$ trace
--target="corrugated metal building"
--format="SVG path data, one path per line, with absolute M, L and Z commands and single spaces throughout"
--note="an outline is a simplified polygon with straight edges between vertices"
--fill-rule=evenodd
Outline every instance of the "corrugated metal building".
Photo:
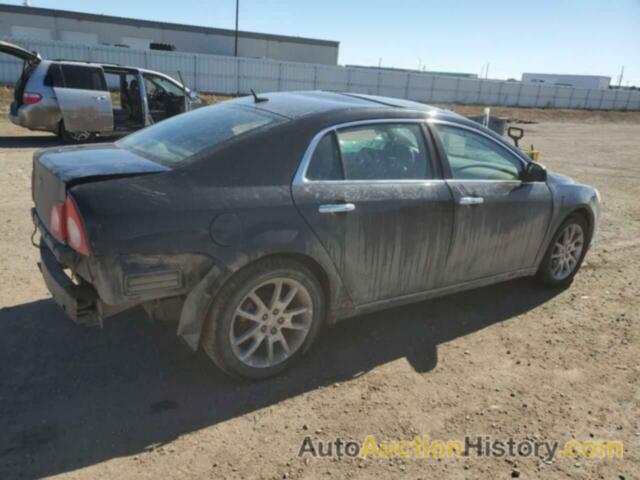
M 105 45 L 126 45 L 135 49 L 149 49 L 150 42 L 156 42 L 175 45 L 177 51 L 221 55 L 234 55 L 235 30 L 231 30 L 144 20 L 50 9 L 0 4 L 0 35 L 38 40 L 57 40 L 90 46 Z M 240 31 L 238 37 L 238 56 L 330 65 L 337 65 L 339 42 L 287 36 Z
M 601 89 L 608 89 L 611 81 L 611 77 L 591 75 L 551 74 L 522 73 L 522 82 L 529 84 L 540 84 L 550 86 L 561 86 L 578 88 Z
M 395 72 L 417 74 L 424 74 L 436 76 L 447 77 L 474 79 L 478 78 L 478 75 L 473 73 L 455 72 L 436 71 L 420 70 L 400 68 L 390 67 L 374 66 L 352 65 L 347 64 L 346 67 L 353 68 L 376 70 L 388 72 Z

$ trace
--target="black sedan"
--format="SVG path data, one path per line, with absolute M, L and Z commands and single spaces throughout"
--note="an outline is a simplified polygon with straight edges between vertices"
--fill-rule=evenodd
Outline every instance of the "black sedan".
M 75 322 L 101 326 L 104 318 L 141 304 L 153 318 L 177 320 L 177 333 L 194 351 L 201 347 L 221 369 L 238 377 L 263 378 L 285 370 L 309 348 L 324 325 L 355 315 L 524 276 L 534 276 L 551 287 L 565 287 L 572 281 L 591 243 L 599 216 L 599 196 L 596 189 L 550 173 L 498 135 L 454 113 L 416 103 L 382 97 L 320 92 L 297 92 L 249 96 L 177 116 L 111 144 L 49 149 L 36 153 L 33 168 L 33 220 L 41 235 L 41 270 L 52 296 Z

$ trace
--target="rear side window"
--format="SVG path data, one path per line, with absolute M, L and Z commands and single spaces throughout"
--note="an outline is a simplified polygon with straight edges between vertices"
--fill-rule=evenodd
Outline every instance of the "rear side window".
M 340 180 L 344 178 L 341 164 L 340 155 L 334 133 L 332 132 L 323 137 L 316 147 L 308 170 L 306 175 L 309 180 Z
M 47 77 L 50 77 L 51 86 L 63 86 L 67 88 L 75 89 L 107 91 L 106 82 L 102 71 L 100 68 L 77 65 L 54 65 L 50 67 Z
M 337 136 L 346 180 L 391 180 L 414 179 L 433 179 L 431 164 L 420 125 L 416 124 L 373 124 L 341 130 L 337 131 Z

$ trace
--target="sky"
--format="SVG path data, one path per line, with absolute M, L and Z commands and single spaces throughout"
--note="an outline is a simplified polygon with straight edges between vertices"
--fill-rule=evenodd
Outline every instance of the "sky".
M 640 85 L 640 0 L 486 0 L 480 1 L 441 0 L 240 0 L 240 30 L 340 41 L 339 64 L 378 65 L 389 67 L 480 73 L 488 67 L 489 78 L 521 78 L 521 72 L 606 75 L 612 77 L 612 83 L 617 84 L 621 68 L 624 64 L 623 84 Z M 185 0 L 166 2 L 155 0 L 30 0 L 33 6 L 233 29 L 235 20 L 235 0 Z M 5 3 L 22 4 L 22 1 L 0 0 Z

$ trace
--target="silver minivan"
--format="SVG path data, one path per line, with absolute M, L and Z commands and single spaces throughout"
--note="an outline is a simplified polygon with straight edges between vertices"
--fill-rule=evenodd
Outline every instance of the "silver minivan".
M 14 99 L 10 108 L 10 119 L 13 123 L 32 130 L 48 131 L 57 134 L 66 142 L 75 143 L 91 140 L 96 136 L 124 135 L 177 114 L 193 109 L 203 104 L 196 92 L 170 77 L 161 73 L 135 67 L 62 60 L 45 60 L 35 52 L 30 52 L 16 45 L 0 41 L 0 52 L 20 58 L 23 62 L 22 72 L 15 86 Z

